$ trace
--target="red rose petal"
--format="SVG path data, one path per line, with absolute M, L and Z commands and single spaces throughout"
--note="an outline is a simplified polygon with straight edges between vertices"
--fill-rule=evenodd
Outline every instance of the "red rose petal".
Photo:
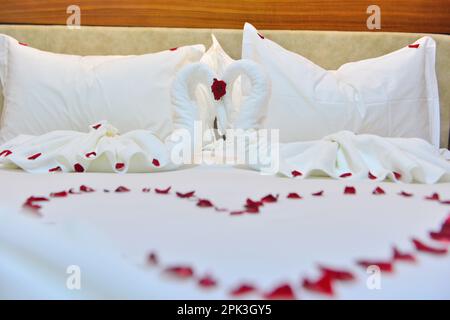
M 446 200 L 444 201 L 440 201 L 440 203 L 446 205 L 450 205 L 450 200 Z
M 246 206 L 245 205 L 246 209 L 244 212 L 251 213 L 249 214 L 254 214 L 259 213 L 259 207 L 250 207 Z
M 346 178 L 352 176 L 352 173 L 348 172 L 346 173 L 344 173 L 339 176 L 341 178 Z
M 407 46 L 410 48 L 417 48 L 415 49 L 419 48 L 420 44 L 411 44 Z
M 305 289 L 319 293 L 325 294 L 328 295 L 333 295 L 334 293 L 331 278 L 326 275 L 322 275 L 317 281 L 312 281 L 308 279 L 304 279 L 302 285 Z
M 92 128 L 96 130 L 100 128 L 102 125 L 103 124 L 98 123 L 100 124 L 93 125 Z
M 2 156 L 7 157 L 12 154 L 12 151 L 8 150 L 4 150 L 0 153 L 0 157 Z
M 356 194 L 356 190 L 355 187 L 351 186 L 346 186 L 344 190 L 344 194 Z
M 259 207 L 264 205 L 262 201 L 253 201 L 252 199 L 248 198 L 247 198 L 245 206 L 246 210 L 245 211 L 249 213 L 259 213 Z
M 116 163 L 115 168 L 116 170 L 120 170 L 119 171 L 124 169 L 125 165 L 124 163 Z
M 41 205 L 35 203 L 50 201 L 49 200 L 49 199 L 45 197 L 36 197 L 32 196 L 28 198 L 23 205 L 24 208 L 31 209 L 32 211 L 36 211 L 42 208 Z
M 413 195 L 412 193 L 404 192 L 406 191 L 402 191 L 399 193 L 397 194 L 404 197 L 412 197 Z
M 437 255 L 443 255 L 447 253 L 448 252 L 447 248 L 437 248 L 429 246 L 425 244 L 417 239 L 413 238 L 412 241 L 416 249 L 417 250 L 423 252 L 429 253 Z
M 376 180 L 378 178 L 369 171 L 368 174 L 368 178 L 372 180 Z
M 169 187 L 165 189 L 161 189 L 155 188 L 155 192 L 158 194 L 168 194 L 171 189 L 171 187 Z
M 234 289 L 229 293 L 233 296 L 240 296 L 252 293 L 256 291 L 256 289 L 253 285 L 249 284 L 242 284 L 237 287 L 237 288 Z
M 152 190 L 149 188 L 143 188 L 142 191 L 144 193 L 148 193 Z
M 198 280 L 198 284 L 200 287 L 207 288 L 215 287 L 217 285 L 217 281 L 210 276 L 204 276 Z
M 450 232 L 444 232 L 440 231 L 442 232 L 430 232 L 429 234 L 431 239 L 438 241 L 449 242 L 450 242 Z
M 51 201 L 48 198 L 44 197 L 38 197 L 33 196 L 29 197 L 26 201 L 27 202 L 44 202 Z
M 149 254 L 147 258 L 148 263 L 153 265 L 157 265 L 158 263 L 158 258 L 156 254 L 156 253 L 153 252 Z
M 376 195 L 380 195 L 385 194 L 385 192 L 381 187 L 377 187 L 373 190 L 372 194 Z
M 84 167 L 81 164 L 77 163 L 74 166 L 74 171 L 78 173 L 81 173 L 85 171 Z
M 291 299 L 295 299 L 295 294 L 292 288 L 289 284 L 282 284 L 271 291 L 265 294 L 264 293 L 264 298 L 267 299 L 281 299 L 286 300 Z
M 241 215 L 247 212 L 245 211 L 232 211 L 231 210 L 230 215 Z
M 90 152 L 84 155 L 86 156 L 84 157 L 88 158 L 92 157 L 96 157 L 97 153 L 96 155 L 96 152 Z
M 190 192 L 184 193 L 176 192 L 176 195 L 181 198 L 190 198 L 194 196 L 195 192 L 196 191 L 192 191 Z
M 81 185 L 80 187 L 80 191 L 83 192 L 88 193 L 95 192 L 95 190 L 94 189 L 89 187 L 85 185 Z
M 322 273 L 333 280 L 344 281 L 351 281 L 355 279 L 355 277 L 351 272 L 343 270 L 332 269 L 330 268 L 321 266 L 320 269 Z
M 277 196 L 273 196 L 272 194 L 269 194 L 267 195 L 261 199 L 261 202 L 264 203 L 272 203 L 277 202 L 278 198 L 278 194 Z
M 68 196 L 68 192 L 66 191 L 60 191 L 62 192 L 58 192 L 52 193 L 51 192 L 50 197 L 55 198 L 59 198 L 66 197 Z
M 440 201 L 440 197 L 438 193 L 433 193 L 432 195 L 428 196 L 425 197 L 426 200 L 436 201 Z
M 291 173 L 293 177 L 298 177 L 304 175 L 299 171 L 295 170 L 294 169 Z
M 322 189 L 321 191 L 317 191 L 319 192 L 312 193 L 312 196 L 323 196 L 324 192 Z
M 400 180 L 402 176 L 401 174 L 397 172 L 393 172 L 394 176 L 396 180 Z
M 28 157 L 27 159 L 30 160 L 34 160 L 38 158 L 43 154 L 41 153 L 37 153 L 33 155 Z
M 49 169 L 49 172 L 61 172 L 62 170 L 63 169 L 59 166 Z
M 194 272 L 192 268 L 191 267 L 183 266 L 173 266 L 165 269 L 165 273 L 166 272 L 171 275 L 176 276 L 176 277 L 185 279 L 186 278 L 190 278 L 194 276 Z
M 160 165 L 160 163 L 158 159 L 154 159 L 153 158 L 152 163 L 155 167 L 159 167 Z
M 199 199 L 196 206 L 205 208 L 209 207 L 213 207 L 214 206 L 210 200 L 204 199 Z
M 118 186 L 120 187 L 116 188 L 115 192 L 117 193 L 130 192 L 131 190 L 124 186 Z
M 396 261 L 400 261 L 415 262 L 416 260 L 416 259 L 413 254 L 404 253 L 400 252 L 395 246 L 393 249 L 393 260 Z
M 374 265 L 378 266 L 381 271 L 386 272 L 388 273 L 393 272 L 394 268 L 393 264 L 391 262 L 373 261 L 363 260 L 361 260 L 357 262 L 357 264 L 364 268 L 368 268 L 370 266 Z
M 226 88 L 227 84 L 223 81 L 215 78 L 213 79 L 213 83 L 211 86 L 211 90 L 214 96 L 215 101 L 216 100 L 220 100 L 226 93 Z
M 288 199 L 302 199 L 302 197 L 297 193 L 289 193 L 287 196 Z
M 174 47 L 169 49 L 171 51 L 175 51 L 179 48 L 178 47 Z
M 18 41 L 19 45 L 25 46 L 28 46 L 28 44 L 23 42 L 19 42 Z

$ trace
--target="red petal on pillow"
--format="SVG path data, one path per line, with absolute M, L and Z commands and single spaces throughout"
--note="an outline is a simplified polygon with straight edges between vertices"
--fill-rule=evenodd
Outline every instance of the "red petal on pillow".
M 351 272 L 343 270 L 332 269 L 330 268 L 321 266 L 320 269 L 322 273 L 333 280 L 344 281 L 351 281 L 355 279 L 355 277 Z
M 401 174 L 397 172 L 393 172 L 394 176 L 396 180 L 400 180 L 402 176 Z
M 324 192 L 322 189 L 321 191 L 317 191 L 319 192 L 312 193 L 312 196 L 323 196 Z
M 190 198 L 194 196 L 195 192 L 196 191 L 193 191 L 185 193 L 177 192 L 176 191 L 176 195 L 181 198 Z
M 368 178 L 372 180 L 374 180 L 378 178 L 369 171 L 368 174 Z
M 230 295 L 235 296 L 240 296 L 256 292 L 256 287 L 250 284 L 244 284 L 246 283 L 239 285 L 237 288 L 233 289 L 230 293 Z
M 12 154 L 12 151 L 8 150 L 4 150 L 0 153 L 0 157 L 2 156 L 7 157 Z
M 74 171 L 78 173 L 81 173 L 85 171 L 84 167 L 81 164 L 77 163 L 74 166 Z
M 262 34 L 258 33 L 257 32 L 258 36 L 262 39 L 266 39 L 265 38 Z
M 197 203 L 197 206 L 200 207 L 206 208 L 207 207 L 213 207 L 213 205 L 211 201 L 206 199 L 199 199 Z
M 49 169 L 49 172 L 61 172 L 62 170 L 60 166 L 59 166 Z
M 185 279 L 186 278 L 190 278 L 194 276 L 194 272 L 192 268 L 187 266 L 173 266 L 165 269 L 165 273 L 166 272 L 171 275 L 176 276 L 176 277 Z
M 148 263 L 153 265 L 157 265 L 158 263 L 158 258 L 156 254 L 157 253 L 152 252 L 148 255 L 147 259 Z
M 169 49 L 171 51 L 175 51 L 179 48 L 178 47 L 174 47 Z
M 404 191 L 400 191 L 402 192 L 398 193 L 398 195 L 406 197 L 412 197 L 413 195 L 414 194 L 410 193 Z
M 28 45 L 27 43 L 19 42 L 18 41 L 19 45 L 25 46 L 29 46 Z
M 344 190 L 344 194 L 356 194 L 356 190 L 355 187 L 351 186 L 346 186 Z
M 449 242 L 450 242 L 450 232 L 445 232 L 441 231 L 439 232 L 430 232 L 429 234 L 431 239 L 438 241 Z
M 85 156 L 86 158 L 95 157 L 96 157 L 97 153 L 96 155 L 96 152 L 88 152 L 90 153 L 86 153 Z
M 366 260 L 359 260 L 361 261 L 357 261 L 357 264 L 364 268 L 367 268 L 374 265 L 379 267 L 380 270 L 388 273 L 393 272 L 394 268 L 393 263 L 391 262 L 374 261 Z
M 155 192 L 158 194 L 168 194 L 171 189 L 171 187 L 169 187 L 165 189 L 161 189 L 155 188 Z
M 297 193 L 289 193 L 287 196 L 288 199 L 302 199 L 302 197 Z
M 142 191 L 144 193 L 148 193 L 152 190 L 149 188 L 143 188 Z
M 205 288 L 209 288 L 214 287 L 217 285 L 217 281 L 210 276 L 205 276 L 201 278 L 198 281 L 199 286 Z
M 292 288 L 289 284 L 282 284 L 271 291 L 265 294 L 264 293 L 264 298 L 267 299 L 281 299 L 286 300 L 291 299 L 295 299 L 295 294 Z
M 346 178 L 352 176 L 352 173 L 348 172 L 346 173 L 344 173 L 339 176 L 341 178 Z
M 415 256 L 411 254 L 405 253 L 400 252 L 395 246 L 393 249 L 393 260 L 396 261 L 402 261 L 415 262 L 416 260 Z
M 66 197 L 68 196 L 68 192 L 66 191 L 60 191 L 62 192 L 58 192 L 52 193 L 51 192 L 50 197 L 55 198 L 59 198 Z
M 373 190 L 372 194 L 376 195 L 380 195 L 385 194 L 385 192 L 382 188 L 378 186 L 379 187 L 377 187 Z
M 278 194 L 277 196 L 273 196 L 272 194 L 269 194 L 267 195 L 260 200 L 263 203 L 272 203 L 277 202 L 278 198 Z
M 216 100 L 220 100 L 226 93 L 226 87 L 227 85 L 225 81 L 214 78 L 213 80 L 213 84 L 211 86 L 211 90 L 214 96 L 215 101 Z
M 92 128 L 96 130 L 100 128 L 102 125 L 103 124 L 98 123 L 100 124 L 93 125 Z
M 115 192 L 120 193 L 126 192 L 130 192 L 131 190 L 124 186 L 118 186 L 120 187 L 116 188 Z
M 423 252 L 429 253 L 437 255 L 443 255 L 447 253 L 448 252 L 447 248 L 437 248 L 429 246 L 425 244 L 417 239 L 413 238 L 412 241 L 416 249 L 417 250 Z
M 440 201 L 440 197 L 438 193 L 433 193 L 432 195 L 428 196 L 425 197 L 426 200 L 436 201 Z
M 154 159 L 153 158 L 152 163 L 155 167 L 159 167 L 160 165 L 160 163 L 158 159 Z
M 411 44 L 407 46 L 410 48 L 417 48 L 415 49 L 419 48 L 420 44 Z
M 247 212 L 245 211 L 232 211 L 231 210 L 230 215 L 241 215 Z
M 27 159 L 30 160 L 34 160 L 38 158 L 43 154 L 41 153 L 37 153 L 33 155 L 28 157 Z
M 85 185 L 81 185 L 80 187 L 80 191 L 83 192 L 88 193 L 95 192 L 95 190 L 94 189 L 89 187 Z
M 304 175 L 299 171 L 295 170 L 294 169 L 291 173 L 293 177 L 298 177 Z
M 125 166 L 125 164 L 123 163 L 116 163 L 115 168 L 117 170 L 123 170 Z
M 316 292 L 328 295 L 333 295 L 334 291 L 332 285 L 332 279 L 326 275 L 322 275 L 317 281 L 312 281 L 308 279 L 304 278 L 302 285 L 305 289 Z

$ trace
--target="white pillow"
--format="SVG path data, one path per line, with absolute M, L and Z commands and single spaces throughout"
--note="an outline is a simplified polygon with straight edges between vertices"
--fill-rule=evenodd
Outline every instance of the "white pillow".
M 5 35 L 0 35 L 0 76 L 4 97 L 4 107 L 0 125 L 0 143 L 10 139 L 20 134 L 39 135 L 55 130 L 72 130 L 85 132 L 90 124 L 105 120 L 110 123 L 122 133 L 137 129 L 147 129 L 163 140 L 172 130 L 172 109 L 170 93 L 171 84 L 177 71 L 187 64 L 199 61 L 205 50 L 203 45 L 188 46 L 156 53 L 136 56 L 81 56 L 58 54 L 42 51 L 19 44 L 17 40 Z
M 272 95 L 269 106 L 266 122 L 266 127 L 280 129 L 280 142 L 315 140 L 342 130 L 349 130 L 358 133 L 367 133 L 390 137 L 415 137 L 424 139 L 438 147 L 440 130 L 439 119 L 439 101 L 435 67 L 435 41 L 429 37 L 423 37 L 414 44 L 380 57 L 344 64 L 337 70 L 326 70 L 303 57 L 287 50 L 266 38 L 260 36 L 255 28 L 247 23 L 244 28 L 242 58 L 254 60 L 262 65 L 271 77 L 272 83 Z M 246 92 L 245 81 L 242 89 Z

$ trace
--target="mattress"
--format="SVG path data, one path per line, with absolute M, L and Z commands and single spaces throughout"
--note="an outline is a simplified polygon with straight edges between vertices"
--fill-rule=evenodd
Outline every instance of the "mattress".
M 96 173 L 72 174 L 30 174 L 17 170 L 0 169 L 0 298 L 63 299 L 105 298 L 110 299 L 234 299 L 233 290 L 244 284 L 252 284 L 256 290 L 242 298 L 262 299 L 276 288 L 288 283 L 296 299 L 450 299 L 450 255 L 418 251 L 410 239 L 417 239 L 434 248 L 447 248 L 448 244 L 431 240 L 427 233 L 438 230 L 449 214 L 450 207 L 445 201 L 424 198 L 436 192 L 442 200 L 450 200 L 450 183 L 432 185 L 380 183 L 367 181 L 335 180 L 323 178 L 300 180 L 263 175 L 255 171 L 226 166 L 208 166 L 204 165 L 177 171 L 147 174 L 118 174 Z M 313 281 L 319 277 L 319 266 L 349 271 L 355 280 L 333 283 L 333 295 L 304 285 L 305 279 Z M 392 272 L 371 273 L 370 269 L 361 266 L 358 261 L 391 261 L 393 246 L 402 252 L 412 254 L 416 261 L 395 261 Z M 39 211 L 24 209 L 23 204 L 29 196 L 46 196 L 56 192 L 49 202 L 39 202 L 42 207 Z M 268 195 L 269 200 L 259 207 L 259 213 L 241 213 L 247 198 L 258 200 Z M 81 184 L 92 188 L 96 191 L 77 194 Z M 76 271 L 79 287 L 69 286 Z M 184 273 L 172 274 L 174 270 L 190 269 L 194 275 Z M 371 194 L 377 186 L 386 192 L 381 195 Z M 156 188 L 164 189 L 171 187 L 167 194 L 154 192 Z M 290 193 L 297 193 L 302 199 L 286 198 Z M 201 206 L 200 199 L 214 206 Z M 56 193 L 73 189 L 73 194 Z

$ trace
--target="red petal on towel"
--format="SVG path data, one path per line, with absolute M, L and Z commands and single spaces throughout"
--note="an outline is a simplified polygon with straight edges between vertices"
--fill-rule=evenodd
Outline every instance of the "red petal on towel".
M 355 277 L 351 272 L 343 270 L 333 269 L 326 267 L 321 266 L 320 269 L 322 273 L 333 280 L 344 281 L 351 281 L 355 279 Z
M 60 191 L 62 192 L 58 192 L 52 193 L 51 192 L 50 197 L 55 198 L 59 198 L 66 197 L 68 196 L 68 192 L 66 191 Z
M 254 214 L 259 213 L 259 207 L 253 207 L 245 206 L 246 210 L 243 212 Z
M 369 171 L 368 174 L 368 178 L 372 180 L 374 180 L 378 178 Z
M 80 191 L 83 192 L 88 193 L 95 192 L 95 190 L 94 189 L 89 187 L 85 185 L 81 185 L 80 187 Z
M 302 199 L 302 197 L 297 193 L 289 193 L 287 196 L 288 199 Z
M 295 170 L 294 169 L 291 173 L 293 177 L 298 177 L 304 175 L 299 171 Z
M 161 189 L 155 188 L 155 192 L 158 194 L 168 194 L 171 189 L 171 187 L 169 187 L 165 189 Z
M 440 197 L 438 193 L 433 193 L 432 195 L 428 196 L 425 197 L 426 200 L 436 201 L 440 201 Z
M 273 196 L 272 194 L 269 194 L 267 195 L 260 200 L 263 203 L 272 203 L 277 202 L 278 198 L 278 194 L 277 196 Z
M 258 33 L 257 32 L 258 36 L 262 39 L 266 39 L 265 38 L 262 34 Z
M 226 87 L 227 85 L 225 81 L 214 78 L 213 80 L 213 84 L 211 85 L 211 89 L 215 100 L 220 100 L 226 93 Z
M 385 192 L 382 188 L 378 186 L 379 187 L 377 187 L 373 190 L 372 194 L 376 195 L 380 195 L 385 194 Z
M 96 130 L 98 130 L 102 125 L 100 122 L 99 124 L 93 125 L 92 128 Z
M 174 47 L 169 49 L 171 51 L 175 51 L 179 48 L 178 47 Z
M 3 150 L 0 154 L 0 156 L 8 157 L 8 156 L 12 154 L 12 151 L 8 150 Z
M 206 199 L 199 199 L 196 206 L 205 208 L 209 207 L 213 207 L 213 205 L 211 201 Z
M 44 197 L 38 197 L 33 196 L 29 197 L 26 201 L 27 202 L 42 202 L 51 201 L 48 198 Z
M 450 242 L 450 232 L 445 232 L 441 231 L 439 232 L 430 232 L 429 234 L 431 239 L 438 241 L 449 242 Z
M 62 170 L 63 169 L 59 166 L 49 169 L 49 172 L 61 172 Z
M 361 261 L 357 261 L 357 264 L 364 268 L 367 268 L 374 265 L 379 267 L 380 270 L 388 273 L 393 272 L 394 268 L 393 263 L 391 262 L 374 261 L 366 260 L 359 260 Z
M 74 166 L 74 171 L 78 173 L 81 173 L 85 171 L 84 167 L 81 164 L 77 163 Z
M 131 190 L 124 186 L 120 186 L 114 190 L 116 191 L 114 192 L 121 193 L 126 192 L 130 192 Z
M 124 169 L 125 165 L 124 163 L 116 163 L 115 168 L 116 170 L 120 170 L 119 171 Z
M 159 167 L 160 165 L 160 163 L 158 159 L 154 159 L 153 158 L 152 163 L 155 167 Z
M 402 176 L 401 174 L 397 172 L 393 172 L 394 176 L 396 180 L 400 180 Z
M 153 265 L 157 265 L 158 263 L 158 258 L 156 254 L 157 253 L 152 252 L 148 255 L 147 259 L 148 263 Z
M 248 198 L 246 200 L 246 205 L 244 206 L 249 207 L 254 207 L 259 208 L 259 207 L 264 205 L 262 201 L 253 201 L 252 199 Z
M 415 256 L 411 254 L 400 252 L 395 246 L 393 249 L 393 260 L 396 261 L 402 261 L 415 262 L 416 260 Z
M 24 208 L 30 209 L 34 211 L 36 211 L 42 208 L 42 206 L 34 202 L 42 202 L 49 201 L 49 199 L 44 197 L 36 197 L 32 196 L 28 198 L 23 205 Z
M 239 285 L 237 288 L 233 289 L 230 293 L 230 295 L 235 296 L 241 296 L 243 295 L 252 293 L 256 291 L 256 287 L 250 284 L 244 284 L 246 283 Z
M 319 192 L 312 193 L 312 196 L 323 196 L 324 192 L 322 189 L 321 191 L 317 191 Z
M 344 173 L 339 176 L 341 178 L 346 178 L 352 176 L 352 173 L 348 172 L 346 173 Z
M 419 48 L 420 44 L 411 44 L 407 46 L 410 48 L 417 48 L 415 49 Z
M 286 300 L 291 299 L 295 299 L 295 295 L 293 290 L 291 286 L 288 284 L 282 284 L 271 291 L 265 294 L 264 293 L 264 298 L 267 299 L 281 299 Z
M 344 194 L 356 194 L 356 190 L 355 187 L 351 186 L 346 186 L 344 190 Z
M 37 153 L 33 155 L 28 157 L 27 159 L 30 160 L 34 160 L 38 158 L 43 154 L 41 153 Z
M 96 152 L 88 152 L 90 153 L 86 153 L 85 156 L 86 158 L 95 157 L 96 157 L 97 153 L 96 155 Z
M 231 210 L 230 215 L 241 215 L 247 212 L 245 211 L 232 211 Z
M 217 285 L 217 281 L 210 276 L 209 277 L 208 275 L 203 277 L 198 280 L 198 284 L 200 287 L 207 288 L 211 288 L 216 286 Z
M 191 267 L 183 266 L 173 266 L 165 269 L 165 272 L 169 273 L 171 275 L 175 276 L 179 278 L 184 278 L 182 279 L 193 277 L 194 273 L 193 269 Z
M 191 191 L 191 192 L 184 193 L 178 192 L 176 192 L 176 195 L 181 198 L 190 198 L 194 196 L 195 195 L 195 191 Z
M 143 188 L 142 191 L 144 193 L 148 193 L 152 190 L 149 188 Z
M 443 200 L 445 201 L 440 201 L 440 203 L 446 205 L 450 205 L 450 200 Z
M 316 292 L 328 295 L 333 295 L 334 293 L 333 287 L 332 284 L 332 280 L 329 276 L 325 275 L 322 275 L 317 281 L 313 281 L 306 278 L 304 279 L 302 284 L 303 288 L 307 289 L 307 290 Z
M 439 255 L 443 255 L 447 253 L 448 252 L 447 248 L 437 248 L 429 246 L 425 244 L 417 239 L 413 238 L 412 241 L 417 250 L 423 252 Z
M 406 191 L 402 191 L 399 193 L 397 194 L 404 197 L 412 197 L 413 195 L 412 193 L 404 192 Z
M 19 42 L 18 41 L 19 45 L 25 46 L 28 46 L 28 44 L 23 42 Z

